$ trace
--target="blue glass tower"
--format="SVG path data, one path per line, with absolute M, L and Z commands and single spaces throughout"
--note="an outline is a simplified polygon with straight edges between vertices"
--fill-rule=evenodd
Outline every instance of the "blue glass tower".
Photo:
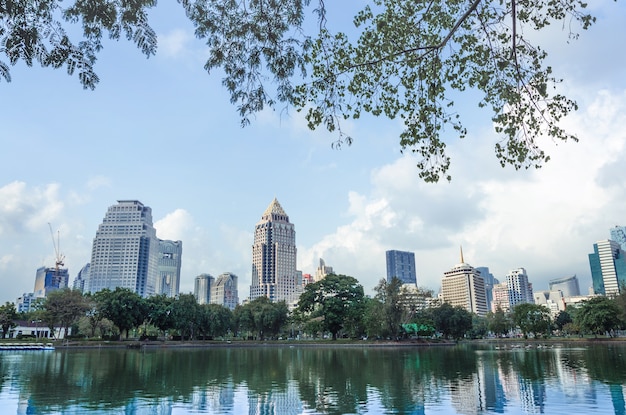
M 415 256 L 413 252 L 400 251 L 396 250 L 390 250 L 386 252 L 387 281 L 389 282 L 393 277 L 397 277 L 399 279 L 405 284 L 416 284 L 416 277 Z
M 619 294 L 621 287 L 626 285 L 626 252 L 621 249 L 620 245 L 616 241 L 610 240 L 603 240 L 594 244 L 594 253 L 589 253 L 589 260 L 592 277 L 592 282 L 595 295 L 596 294 L 611 296 Z

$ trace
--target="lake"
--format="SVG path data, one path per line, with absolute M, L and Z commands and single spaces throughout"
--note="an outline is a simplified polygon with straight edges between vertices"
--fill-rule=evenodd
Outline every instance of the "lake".
M 242 347 L 111 349 L 58 349 L 54 351 L 0 352 L 0 414 L 119 414 L 148 415 L 201 413 L 208 414 L 288 415 L 293 414 L 585 414 L 625 414 L 626 346 L 612 344 L 505 346 L 481 344 L 425 347 L 282 347 L 266 346 Z

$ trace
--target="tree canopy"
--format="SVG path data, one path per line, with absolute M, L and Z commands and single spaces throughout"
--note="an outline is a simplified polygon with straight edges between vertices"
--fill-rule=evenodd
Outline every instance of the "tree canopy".
M 251 115 L 266 108 L 282 106 L 304 112 L 310 129 L 321 127 L 338 134 L 336 145 L 350 144 L 354 139 L 342 131 L 342 121 L 367 114 L 402 120 L 404 128 L 399 137 L 402 150 L 417 153 L 419 174 L 426 181 L 449 180 L 450 159 L 446 152 L 446 141 L 467 136 L 468 131 L 454 104 L 460 100 L 476 99 L 476 106 L 491 110 L 491 119 L 501 139 L 495 146 L 495 152 L 502 165 L 511 165 L 517 168 L 539 167 L 550 158 L 539 146 L 538 139 L 546 135 L 556 142 L 577 139 L 559 126 L 559 121 L 577 107 L 574 101 L 559 93 L 555 86 L 561 81 L 546 62 L 547 52 L 537 41 L 551 37 L 534 34 L 556 24 L 568 28 L 570 37 L 575 38 L 579 29 L 587 29 L 595 22 L 582 0 L 563 1 L 513 0 L 369 0 L 355 15 L 352 28 L 338 30 L 327 23 L 328 11 L 324 0 L 178 0 L 195 29 L 195 35 L 206 43 L 207 54 L 204 68 L 209 72 L 220 71 L 224 76 L 222 81 L 241 117 L 243 126 L 248 124 Z M 76 75 L 84 88 L 94 89 L 99 81 L 95 65 L 105 37 L 116 40 L 124 37 L 136 45 L 148 57 L 157 52 L 157 37 L 149 22 L 149 10 L 157 5 L 155 0 L 122 1 L 118 0 L 22 1 L 0 0 L 0 80 L 11 81 L 10 66 L 21 61 L 30 66 L 36 63 L 44 67 L 63 68 L 71 75 Z
M 307 285 L 299 300 L 297 310 L 311 319 L 321 318 L 322 329 L 331 333 L 335 341 L 339 332 L 351 323 L 360 320 L 365 309 L 364 294 L 363 288 L 354 277 L 343 275 L 329 274 L 319 281 Z

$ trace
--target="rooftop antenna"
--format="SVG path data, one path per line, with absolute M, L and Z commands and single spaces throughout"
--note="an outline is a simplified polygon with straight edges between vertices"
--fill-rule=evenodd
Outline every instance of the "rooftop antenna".
M 461 244 L 460 249 L 460 255 L 461 263 L 464 263 L 463 253 L 462 246 Z

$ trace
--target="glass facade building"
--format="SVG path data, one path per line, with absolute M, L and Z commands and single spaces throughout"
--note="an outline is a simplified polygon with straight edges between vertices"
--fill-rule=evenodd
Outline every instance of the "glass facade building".
M 61 268 L 41 267 L 37 269 L 34 287 L 34 296 L 37 298 L 42 298 L 46 297 L 48 293 L 59 289 L 68 288 L 69 272 L 67 268 Z
M 90 271 L 87 287 L 87 291 L 94 293 L 104 289 L 127 288 L 143 297 L 147 297 L 156 293 L 158 273 L 159 243 L 153 225 L 151 208 L 136 200 L 119 200 L 117 205 L 110 206 L 104 218 L 97 231 L 93 242 Z
M 555 279 L 549 281 L 549 291 L 561 291 L 564 297 L 569 297 L 580 296 L 580 290 L 578 278 L 576 275 L 573 276 Z
M 202 274 L 195 277 L 194 294 L 198 304 L 210 304 L 212 288 L 215 282 L 215 278 L 209 274 Z
M 589 260 L 592 277 L 592 282 L 594 294 L 613 296 L 619 294 L 621 285 L 626 284 L 626 252 L 622 250 L 618 242 L 609 239 L 600 241 L 594 244 L 594 252 L 589 254 Z
M 389 283 L 394 276 L 401 280 L 403 284 L 416 284 L 416 277 L 415 256 L 413 252 L 409 252 L 396 250 L 390 250 L 386 252 L 387 280 Z

